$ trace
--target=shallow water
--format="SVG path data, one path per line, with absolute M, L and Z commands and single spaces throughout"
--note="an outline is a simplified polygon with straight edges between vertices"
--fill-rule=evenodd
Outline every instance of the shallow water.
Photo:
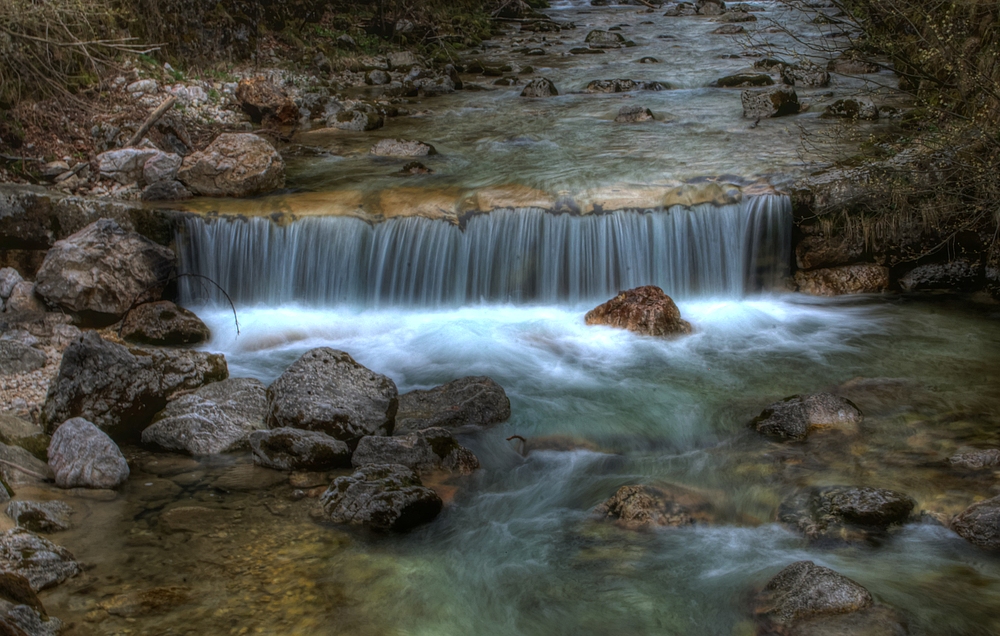
M 831 484 L 872 485 L 907 491 L 923 509 L 947 518 L 978 498 L 999 494 L 995 473 L 952 470 L 945 461 L 960 446 L 1000 444 L 1000 399 L 994 390 L 1000 373 L 1000 310 L 950 299 L 871 298 L 825 301 L 779 295 L 680 302 L 681 311 L 697 328 L 692 337 L 667 342 L 582 324 L 583 306 L 472 305 L 443 311 L 239 307 L 240 336 L 227 307 L 195 307 L 214 332 L 207 349 L 226 353 L 232 374 L 270 381 L 303 352 L 315 346 L 339 347 L 395 381 L 401 391 L 431 386 L 467 374 L 488 374 L 506 387 L 512 403 L 512 419 L 494 429 L 461 438 L 484 464 L 473 476 L 434 482 L 450 502 L 438 520 L 404 537 L 373 536 L 315 523 L 308 516 L 315 499 L 297 500 L 285 474 L 254 468 L 243 455 L 208 462 L 130 449 L 133 478 L 115 502 L 70 502 L 87 510 L 87 518 L 60 540 L 94 569 L 49 593 L 46 603 L 52 613 L 77 622 L 73 633 L 197 634 L 213 628 L 232 633 L 511 634 L 751 634 L 748 595 L 786 563 L 807 558 L 836 569 L 866 585 L 879 600 L 905 611 L 913 634 L 993 634 L 1000 630 L 1000 562 L 933 522 L 907 525 L 876 545 L 814 546 L 773 521 L 779 500 L 801 486 Z M 802 445 L 774 445 L 747 433 L 745 423 L 771 401 L 793 393 L 836 388 L 867 413 L 859 436 L 815 435 Z M 687 485 L 713 502 L 715 522 L 688 528 L 635 533 L 592 520 L 590 510 L 624 484 L 662 482 Z M 125 618 L 107 611 L 123 603 L 113 595 L 156 586 L 186 589 L 186 603 Z M 529 439 L 564 435 L 566 451 L 535 451 L 523 458 L 505 438 L 517 434 Z M 168 511 L 193 505 L 204 509 L 175 521 Z

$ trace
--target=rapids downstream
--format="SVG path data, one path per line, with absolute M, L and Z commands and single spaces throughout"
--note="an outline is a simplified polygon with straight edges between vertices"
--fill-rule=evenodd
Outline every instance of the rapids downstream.
M 248 454 L 204 460 L 131 449 L 132 476 L 114 505 L 93 506 L 84 529 L 69 530 L 63 540 L 90 569 L 86 579 L 53 590 L 45 604 L 81 634 L 511 635 L 646 634 L 750 636 L 756 633 L 748 598 L 782 567 L 805 558 L 849 576 L 906 617 L 911 635 L 985 636 L 1000 633 L 1000 559 L 965 542 L 940 523 L 978 499 L 1000 495 L 994 471 L 962 473 L 946 460 L 960 448 L 1000 445 L 1000 323 L 997 308 L 954 298 L 889 296 L 816 299 L 786 292 L 792 241 L 791 203 L 780 186 L 829 160 L 826 143 L 804 149 L 801 132 L 835 129 L 815 111 L 754 124 L 741 117 L 739 90 L 707 87 L 716 78 L 745 68 L 773 47 L 792 47 L 791 35 L 766 31 L 777 20 L 808 41 L 829 41 L 822 28 L 772 2 L 753 3 L 758 18 L 744 38 L 709 34 L 719 24 L 704 17 L 664 17 L 635 6 L 591 7 L 575 1 L 559 2 L 548 14 L 578 27 L 558 34 L 520 34 L 486 52 L 511 56 L 527 37 L 553 45 L 547 55 L 525 58 L 564 93 L 550 101 L 523 100 L 517 88 L 439 96 L 374 133 L 322 133 L 302 141 L 331 154 L 292 160 L 288 194 L 264 201 L 227 203 L 218 216 L 190 217 L 178 235 L 183 270 L 216 280 L 234 301 L 240 331 L 222 294 L 195 277 L 181 281 L 180 298 L 213 329 L 207 350 L 225 353 L 232 376 L 272 381 L 306 350 L 323 345 L 347 351 L 360 363 L 393 379 L 401 393 L 472 375 L 489 375 L 508 391 L 513 417 L 496 428 L 460 437 L 483 464 L 476 473 L 435 483 L 447 505 L 437 520 L 404 536 L 371 535 L 315 522 L 293 490 L 322 484 L 289 484 L 287 475 L 253 466 Z M 436 173 L 408 179 L 406 187 L 463 191 L 516 183 L 560 198 L 599 189 L 711 182 L 743 186 L 764 181 L 775 189 L 715 204 L 632 206 L 580 215 L 529 205 L 476 210 L 454 218 L 398 217 L 373 222 L 358 215 L 323 214 L 323 196 L 400 188 L 397 162 L 367 155 L 371 143 L 386 137 L 428 140 L 441 152 L 425 161 Z M 838 484 L 889 488 L 909 494 L 925 514 L 874 544 L 813 544 L 775 519 L 779 502 L 800 488 Z M 777 445 L 754 434 L 745 425 L 767 405 L 789 395 L 831 390 L 854 401 L 866 415 L 860 436 Z M 662 482 L 687 486 L 711 501 L 718 513 L 712 523 L 637 533 L 595 520 L 591 511 L 623 485 Z M 583 313 L 624 289 L 649 283 L 664 288 L 695 328 L 692 336 L 663 341 L 584 323 Z M 91 599 L 107 586 L 185 590 L 184 602 L 149 613 L 116 606 L 99 626 Z M 619 25 L 638 46 L 595 55 L 559 55 L 582 42 L 588 30 Z M 670 81 L 675 90 L 609 95 L 579 94 L 589 80 L 614 77 Z M 868 79 L 835 77 L 832 88 L 799 90 L 801 99 L 819 104 L 855 92 Z M 622 127 L 612 121 L 620 105 L 635 101 L 670 120 Z M 180 506 L 210 509 L 183 531 L 164 532 L 160 514 Z M 308 194 L 312 213 L 277 223 L 267 215 Z M 553 441 L 549 449 L 520 454 L 514 436 Z M 644 55 L 663 62 L 638 65 Z

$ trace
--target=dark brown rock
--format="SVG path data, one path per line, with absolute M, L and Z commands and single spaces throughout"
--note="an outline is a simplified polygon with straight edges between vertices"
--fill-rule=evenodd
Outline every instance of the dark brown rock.
M 644 286 L 622 292 L 616 297 L 588 312 L 584 317 L 587 325 L 605 325 L 629 330 L 643 335 L 662 336 L 688 334 L 692 331 L 691 325 L 681 318 L 679 310 L 670 297 L 665 294 L 658 286 Z
M 139 305 L 131 309 L 124 319 L 121 330 L 122 337 L 126 340 L 142 344 L 168 346 L 195 344 L 205 341 L 210 337 L 209 329 L 194 313 L 169 301 L 159 301 Z
M 982 548 L 994 551 L 1000 551 L 1000 495 L 991 499 L 974 504 L 955 517 L 951 523 L 951 527 L 957 534 L 971 543 Z
M 849 294 L 880 293 L 887 290 L 889 283 L 889 271 L 886 267 L 870 263 L 862 263 L 850 265 L 806 271 L 799 270 L 795 275 L 795 282 L 800 292 L 818 296 L 833 296 Z
M 293 123 L 298 117 L 298 111 L 293 100 L 282 90 L 268 79 L 261 77 L 241 80 L 237 86 L 236 97 L 240 106 L 255 123 L 260 123 L 266 119 L 281 124 Z
M 834 486 L 801 491 L 784 500 L 780 506 L 778 516 L 779 520 L 796 528 L 811 540 L 827 539 L 862 540 L 875 537 L 886 532 L 889 528 L 906 522 L 915 506 L 914 500 L 905 494 L 882 488 Z
M 769 405 L 749 425 L 763 435 L 782 440 L 804 440 L 812 432 L 819 429 L 834 429 L 849 433 L 855 433 L 863 418 L 861 411 L 849 400 L 827 393 L 809 395 L 795 395 Z
M 596 508 L 595 513 L 603 519 L 612 520 L 629 529 L 646 529 L 656 527 L 676 527 L 690 525 L 708 520 L 708 514 L 710 507 L 706 501 L 690 490 L 675 486 L 658 487 L 645 485 L 629 485 L 622 487 L 611 497 Z
M 351 458 L 353 466 L 358 467 L 374 464 L 398 464 L 403 465 L 419 473 L 435 470 L 444 470 L 461 474 L 469 474 L 479 468 L 478 458 L 468 449 L 460 445 L 450 432 L 442 428 L 428 428 L 403 436 L 384 437 L 378 436 L 366 436 L 360 440 Z

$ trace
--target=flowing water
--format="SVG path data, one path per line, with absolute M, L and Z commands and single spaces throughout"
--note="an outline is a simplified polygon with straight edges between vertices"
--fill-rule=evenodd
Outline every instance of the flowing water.
M 963 298 L 894 296 L 815 300 L 782 291 L 790 260 L 791 224 L 788 198 L 770 194 L 715 206 L 630 209 L 584 216 L 512 208 L 450 221 L 403 217 L 379 223 L 325 215 L 279 225 L 266 218 L 191 218 L 178 236 L 184 270 L 211 277 L 231 294 L 239 321 L 214 288 L 186 278 L 180 290 L 183 301 L 210 325 L 213 336 L 203 348 L 226 354 L 231 374 L 271 381 L 304 352 L 319 345 L 337 348 L 395 381 L 401 393 L 469 375 L 489 375 L 507 389 L 513 411 L 509 422 L 459 440 L 477 454 L 483 467 L 470 477 L 431 477 L 447 504 L 437 520 L 404 536 L 371 535 L 311 519 L 315 493 L 341 472 L 290 475 L 255 467 L 246 454 L 200 460 L 127 447 L 133 477 L 111 502 L 70 493 L 78 526 L 58 537 L 88 566 L 84 574 L 45 594 L 46 606 L 77 634 L 341 634 L 458 635 L 649 634 L 751 636 L 751 594 L 787 563 L 808 558 L 852 577 L 907 617 L 912 635 L 986 636 L 1000 633 L 1000 559 L 970 545 L 939 523 L 978 499 L 1000 494 L 995 471 L 962 471 L 946 461 L 959 448 L 1000 446 L 1000 309 Z M 554 191 L 611 183 L 667 183 L 707 174 L 792 177 L 819 159 L 803 160 L 796 126 L 827 126 L 813 113 L 747 128 L 736 93 L 703 86 L 748 62 L 718 57 L 733 50 L 732 40 L 709 35 L 713 21 L 639 13 L 636 7 L 598 9 L 562 1 L 551 13 L 580 27 L 551 37 L 555 47 L 579 46 L 588 28 L 625 23 L 640 47 L 591 56 L 529 58 L 562 86 L 577 89 L 599 76 L 665 79 L 680 89 L 641 95 L 641 102 L 676 115 L 676 123 L 622 130 L 605 121 L 627 97 L 571 95 L 528 105 L 509 91 L 458 94 L 426 102 L 436 113 L 395 123 L 374 135 L 425 138 L 443 151 L 422 186 L 455 185 L 470 189 L 512 181 Z M 907 492 L 926 514 L 873 544 L 814 545 L 775 521 L 779 501 L 803 487 L 835 484 L 880 486 Z M 779 445 L 750 434 L 745 424 L 768 404 L 793 393 L 833 390 L 857 402 L 866 418 L 857 435 L 818 434 L 801 444 Z M 684 485 L 712 504 L 710 523 L 636 533 L 593 518 L 592 509 L 622 486 L 636 483 Z M 583 313 L 621 288 L 655 283 L 674 296 L 696 333 L 673 341 L 583 324 Z M 296 163 L 293 189 L 395 188 L 389 162 L 349 151 L 372 143 L 372 136 L 344 134 L 329 142 L 341 155 Z M 759 30 L 773 17 L 806 29 L 807 18 L 787 16 L 777 5 L 763 3 Z M 641 55 L 661 55 L 669 64 L 634 66 Z M 832 91 L 850 91 L 861 81 L 838 78 Z M 514 434 L 539 448 L 524 454 Z

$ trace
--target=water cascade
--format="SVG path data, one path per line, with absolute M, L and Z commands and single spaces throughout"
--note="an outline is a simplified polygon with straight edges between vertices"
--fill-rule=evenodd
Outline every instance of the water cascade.
M 354 217 L 309 217 L 281 227 L 266 219 L 188 219 L 181 237 L 182 271 L 212 278 L 239 303 L 386 306 L 451 306 L 483 301 L 553 303 L 598 300 L 638 285 L 656 284 L 675 297 L 738 295 L 775 286 L 787 274 L 792 208 L 787 197 L 775 195 L 749 198 L 740 203 L 722 206 L 673 207 L 666 210 L 624 211 L 589 216 L 555 215 L 536 209 L 499 210 L 469 218 L 464 228 L 442 221 L 414 217 L 394 219 L 373 226 Z M 199 279 L 188 277 L 180 282 L 184 302 L 204 301 L 206 294 L 218 301 L 222 296 Z

